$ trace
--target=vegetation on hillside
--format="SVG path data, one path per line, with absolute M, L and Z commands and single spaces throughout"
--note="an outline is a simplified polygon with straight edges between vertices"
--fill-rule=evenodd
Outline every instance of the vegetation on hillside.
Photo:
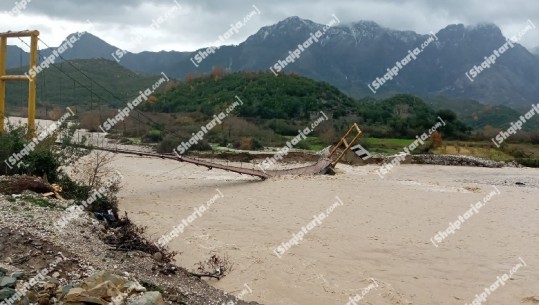
M 119 106 L 138 95 L 140 91 L 150 87 L 162 76 L 156 75 L 147 75 L 135 73 L 112 61 L 103 59 L 89 59 L 85 60 L 76 60 L 54 64 L 37 75 L 37 105 L 50 107 L 54 105 L 62 107 L 68 106 L 83 109 L 94 109 L 103 105 L 112 105 Z M 28 86 L 25 82 L 14 83 L 7 84 L 6 97 L 8 109 L 19 106 L 27 106 Z M 7 70 L 8 74 L 22 75 L 28 71 L 23 68 Z M 77 70 L 83 71 L 83 74 Z
M 408 95 L 399 95 L 383 101 L 356 101 L 343 94 L 333 86 L 292 74 L 275 77 L 272 73 L 238 73 L 226 74 L 217 68 L 211 75 L 189 77 L 184 81 L 168 86 L 164 94 L 157 94 L 155 100 L 144 105 L 142 109 L 148 112 L 165 114 L 169 113 L 174 117 L 164 121 L 161 136 L 160 151 L 167 152 L 186 141 L 213 117 L 234 102 L 237 96 L 245 103 L 233 111 L 235 116 L 226 118 L 223 124 L 205 136 L 204 141 L 194 149 L 210 148 L 209 142 L 224 146 L 231 145 L 236 148 L 253 149 L 269 146 L 279 146 L 284 144 L 288 137 L 297 135 L 299 129 L 304 129 L 323 112 L 331 118 L 311 134 L 320 139 L 318 147 L 334 144 L 353 123 L 359 123 L 366 136 L 389 137 L 414 137 L 432 128 L 440 115 L 448 124 L 440 130 L 449 138 L 464 138 L 470 130 L 457 119 L 455 114 L 450 111 L 434 111 L 418 98 Z M 310 148 L 308 140 L 298 148 Z
M 384 138 L 415 138 L 415 136 L 423 133 L 432 128 L 435 123 L 439 120 L 439 116 L 447 125 L 438 130 L 448 139 L 465 139 L 469 134 L 470 128 L 458 120 L 456 114 L 449 110 L 445 110 L 435 111 L 427 105 L 419 98 L 409 95 L 401 94 L 381 101 L 365 100 L 360 102 L 357 107 L 362 124 L 371 136 Z
M 357 102 L 327 83 L 317 82 L 307 78 L 295 75 L 284 75 L 277 77 L 270 73 L 238 73 L 226 74 L 217 68 L 211 75 L 199 77 L 190 77 L 162 95 L 158 95 L 158 100 L 155 104 L 146 106 L 146 110 L 169 113 L 176 112 L 199 112 L 211 116 L 227 107 L 237 96 L 245 102 L 237 111 L 238 116 L 251 118 L 266 119 L 309 119 L 312 114 L 322 110 L 334 113 L 336 118 L 353 112 Z
M 317 150 L 337 142 L 346 130 L 354 123 L 359 123 L 365 138 L 389 138 L 412 139 L 433 127 L 442 118 L 446 125 L 439 129 L 440 141 L 488 141 L 499 133 L 502 128 L 518 118 L 517 113 L 508 108 L 456 101 L 458 108 L 448 100 L 438 98 L 425 101 L 412 95 L 401 94 L 380 100 L 369 98 L 358 100 L 352 99 L 327 83 L 314 81 L 293 73 L 276 75 L 264 72 L 246 72 L 228 73 L 218 67 L 208 75 L 188 75 L 184 81 L 170 81 L 136 109 L 141 112 L 131 112 L 130 116 L 116 125 L 109 136 L 116 138 L 123 143 L 146 143 L 155 144 L 160 152 L 169 153 L 180 144 L 187 141 L 218 114 L 234 103 L 239 98 L 244 103 L 236 108 L 223 121 L 207 133 L 190 151 L 203 150 L 214 150 L 220 147 L 243 149 L 258 149 L 282 146 L 320 116 L 322 111 L 330 118 L 315 129 L 306 140 L 299 143 L 296 148 Z M 103 89 L 66 63 L 58 64 L 59 67 L 103 97 L 106 101 L 101 100 L 52 67 L 40 74 L 39 83 L 38 105 L 42 105 L 47 99 L 48 110 L 39 112 L 47 114 L 58 112 L 59 105 L 71 105 L 76 109 L 82 127 L 92 131 L 98 131 L 101 124 L 118 113 L 118 108 L 125 106 L 138 91 L 152 85 L 160 76 L 146 76 L 130 72 L 117 64 L 106 60 L 82 60 L 71 62 L 108 89 Z M 521 132 L 508 138 L 507 144 L 524 143 L 539 143 L 539 136 L 533 121 L 524 126 L 529 132 Z M 8 94 L 17 95 L 16 84 Z M 24 85 L 19 94 L 27 91 Z M 18 104 L 23 105 L 27 102 L 20 100 Z M 462 118 L 473 127 L 463 123 Z M 110 92 L 120 98 L 111 97 Z M 53 102 L 46 97 L 53 97 Z
M 428 105 L 435 109 L 449 109 L 455 112 L 460 119 L 474 130 L 484 131 L 490 128 L 505 129 L 509 128 L 511 123 L 518 119 L 522 114 L 515 110 L 506 106 L 500 105 L 486 105 L 473 100 L 461 99 L 451 99 L 440 97 L 433 97 L 425 99 Z M 523 131 L 530 132 L 539 130 L 539 116 L 536 116 L 523 126 Z M 526 111 L 532 109 L 531 104 Z

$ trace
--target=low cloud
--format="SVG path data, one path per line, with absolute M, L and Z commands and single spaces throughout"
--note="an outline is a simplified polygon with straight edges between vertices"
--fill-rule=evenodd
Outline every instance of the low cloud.
M 31 29 L 38 29 L 42 34 L 41 38 L 50 45 L 58 45 L 69 33 L 87 30 L 86 20 L 90 20 L 95 26 L 93 34 L 120 48 L 126 48 L 133 37 L 144 31 L 148 39 L 128 52 L 169 50 L 190 51 L 209 46 L 220 35 L 234 23 L 240 20 L 251 11 L 254 3 L 262 13 L 254 17 L 228 44 L 239 44 L 262 27 L 273 24 L 291 16 L 297 16 L 324 24 L 333 13 L 337 15 L 343 24 L 366 20 L 372 20 L 385 27 L 401 30 L 410 30 L 424 34 L 442 29 L 449 24 L 460 23 L 471 25 L 487 22 L 498 24 L 505 36 L 511 36 L 524 27 L 528 19 L 539 25 L 539 19 L 533 20 L 539 14 L 539 2 L 524 0 L 486 2 L 478 0 L 457 0 L 450 2 L 423 0 L 335 0 L 330 2 L 307 0 L 288 1 L 276 0 L 269 2 L 258 0 L 248 2 L 237 0 L 224 1 L 210 0 L 175 0 L 182 6 L 181 10 L 157 29 L 150 29 L 153 20 L 166 14 L 176 3 L 172 0 L 90 0 L 86 1 L 68 0 L 43 1 L 32 0 L 22 12 L 16 16 L 11 16 L 8 12 L 25 0 L 17 0 L 17 2 L 5 1 L 0 2 L 0 31 Z M 539 46 L 539 31 L 531 33 L 521 43 L 531 49 Z

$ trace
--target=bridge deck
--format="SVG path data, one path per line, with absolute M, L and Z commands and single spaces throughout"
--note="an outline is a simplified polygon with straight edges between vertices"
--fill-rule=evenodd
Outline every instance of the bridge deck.
M 190 163 L 199 166 L 203 166 L 209 169 L 213 169 L 214 168 L 237 173 L 247 175 L 258 177 L 264 180 L 273 177 L 285 175 L 314 175 L 324 173 L 330 166 L 333 160 L 326 158 L 322 159 L 312 165 L 303 167 L 281 170 L 271 170 L 265 171 L 226 165 L 193 158 L 184 156 L 178 156 L 171 154 L 162 154 L 147 152 L 123 149 L 99 147 L 84 147 L 90 149 L 94 149 L 113 152 L 117 153 L 151 157 L 158 158 L 176 160 L 176 161 Z

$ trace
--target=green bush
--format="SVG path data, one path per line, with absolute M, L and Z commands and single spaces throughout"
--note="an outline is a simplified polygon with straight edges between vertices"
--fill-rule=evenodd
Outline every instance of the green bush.
M 26 163 L 21 167 L 25 170 L 31 175 L 43 177 L 46 174 L 48 181 L 52 183 L 57 182 L 60 164 L 58 159 L 52 151 L 44 149 L 37 149 L 26 158 Z
M 2 172 L 8 175 L 19 174 L 24 174 L 42 177 L 46 175 L 49 182 L 53 183 L 57 181 L 60 164 L 59 159 L 51 149 L 49 142 L 45 140 L 39 143 L 32 152 L 26 155 L 14 166 L 9 166 L 5 162 L 1 162 L 1 168 Z M 8 131 L 0 135 L 0 158 L 11 164 L 9 160 L 14 154 L 20 154 L 27 144 L 31 142 L 26 135 L 26 126 L 13 127 L 8 125 Z
M 295 147 L 295 148 L 299 149 L 310 150 L 311 148 L 309 144 L 304 140 L 299 142 L 298 143 Z
M 162 135 L 162 134 L 160 130 L 152 129 L 147 134 L 142 137 L 142 142 L 147 143 L 157 143 L 163 140 Z
M 168 135 L 158 144 L 157 148 L 157 152 L 160 153 L 164 154 L 168 153 L 172 153 L 174 149 L 176 149 L 180 141 L 175 137 L 172 136 L 172 135 Z
M 9 158 L 15 153 L 19 153 L 23 149 L 26 142 L 26 132 L 23 126 L 18 127 L 8 126 L 9 132 L 5 132 L 0 135 L 0 165 L 1 173 L 4 174 L 10 175 L 22 173 L 22 170 L 16 167 L 11 167 L 7 165 L 5 161 L 9 162 Z
M 87 186 L 82 185 L 74 181 L 68 176 L 62 172 L 57 183 L 63 187 L 62 195 L 67 199 L 71 199 L 75 200 L 76 204 L 80 204 L 88 199 L 94 192 Z M 99 197 L 89 206 L 88 210 L 94 212 L 105 212 L 111 210 L 118 219 L 118 200 L 116 195 L 119 190 L 119 184 L 114 184 L 108 188 L 108 196 L 99 198 Z
M 260 150 L 264 148 L 264 147 L 260 141 L 258 139 L 254 138 L 253 138 L 251 142 L 251 149 L 256 150 Z
M 79 158 L 87 154 L 88 151 L 77 147 L 71 140 L 77 126 L 69 128 L 62 126 L 57 130 L 55 135 L 51 135 L 36 145 L 35 149 L 21 159 L 19 165 L 11 168 L 7 166 L 6 162 L 1 162 L 1 166 L 2 174 L 11 175 L 17 174 L 42 177 L 46 175 L 49 183 L 58 183 L 63 189 L 62 194 L 65 199 L 73 199 L 77 203 L 88 199 L 93 192 L 89 187 L 80 184 L 72 180 L 62 169 L 62 165 L 74 164 Z M 14 154 L 19 153 L 31 141 L 26 135 L 26 126 L 8 126 L 8 130 L 0 135 L 0 159 L 7 160 Z M 118 210 L 117 206 L 118 202 L 115 194 L 119 191 L 119 185 L 112 185 L 108 190 L 107 197 L 99 198 L 87 209 L 91 211 L 106 211 L 111 210 L 117 215 Z M 63 134 L 61 143 L 56 143 L 56 135 Z
M 158 144 L 157 149 L 158 153 L 172 153 L 182 142 L 188 143 L 190 138 L 183 137 L 179 137 L 173 134 L 165 135 L 165 138 Z M 199 143 L 191 146 L 188 151 L 211 151 L 212 147 L 205 140 L 197 142 Z
M 520 164 L 527 167 L 538 168 L 539 168 L 539 159 L 533 158 L 517 158 L 516 161 Z

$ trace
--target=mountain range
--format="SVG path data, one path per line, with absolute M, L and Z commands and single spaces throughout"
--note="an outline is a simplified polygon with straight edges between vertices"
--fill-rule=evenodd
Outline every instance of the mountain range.
M 440 96 L 449 98 L 472 99 L 485 104 L 503 105 L 519 110 L 528 110 L 539 94 L 539 57 L 517 43 L 497 59 L 495 64 L 481 72 L 473 81 L 465 73 L 477 66 L 507 42 L 498 26 L 491 24 L 482 24 L 474 26 L 449 25 L 436 33 L 425 35 L 413 32 L 388 29 L 370 21 L 360 21 L 352 24 L 334 26 L 322 35 L 318 42 L 307 48 L 291 63 L 286 66 L 281 73 L 295 73 L 332 84 L 353 97 L 373 96 L 377 98 L 400 92 L 410 93 L 425 97 Z M 120 60 L 120 64 L 133 71 L 154 74 L 163 72 L 172 77 L 183 78 L 193 74 L 208 73 L 217 67 L 230 71 L 267 71 L 308 39 L 312 33 L 323 30 L 324 25 L 296 17 L 290 17 L 276 24 L 264 27 L 238 45 L 222 46 L 196 66 L 194 58 L 206 49 L 189 52 L 156 52 L 126 53 Z M 82 59 L 103 58 L 111 60 L 118 49 L 90 33 L 85 33 L 75 45 L 63 54 L 64 59 Z M 393 79 L 385 82 L 374 94 L 368 85 L 381 78 L 393 67 L 429 39 L 431 43 L 419 54 L 401 69 Z M 8 69 L 28 64 L 28 55 L 16 46 L 8 46 Z M 41 49 L 42 56 L 50 55 L 54 48 Z

